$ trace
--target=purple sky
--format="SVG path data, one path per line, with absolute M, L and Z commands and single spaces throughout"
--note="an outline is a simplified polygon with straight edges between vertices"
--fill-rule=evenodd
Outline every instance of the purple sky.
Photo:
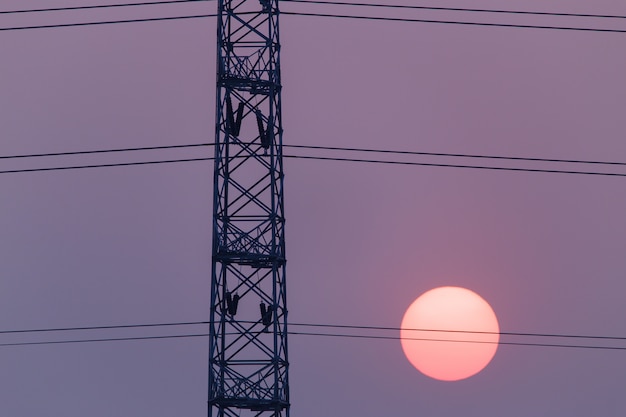
M 493 306 L 503 331 L 626 336 L 626 215 L 626 178 L 390 166 L 288 159 L 286 163 L 286 191 L 289 312 L 291 322 L 398 326 L 407 306 L 424 291 L 442 285 L 464 286 L 480 294 Z M 626 162 L 626 53 L 626 34 L 620 34 L 281 17 L 284 143 Z M 210 279 L 212 162 L 0 175 L 0 330 L 207 320 Z M 0 124 L 3 138 L 0 155 L 209 142 L 214 141 L 215 24 L 213 19 L 75 28 L 0 32 Z M 626 351 L 501 346 L 491 364 L 475 377 L 456 383 L 437 382 L 418 373 L 403 356 L 399 342 L 296 336 L 290 338 L 292 413 L 294 417 L 373 416 L 625 416 Z M 13 417 L 205 416 L 207 395 L 207 339 L 193 339 L 15 347 L 0 347 L 0 414 Z M 213 4 L 85 13 L 0 17 L 0 27 L 64 22 L 194 14 L 215 10 Z M 626 15 L 626 3 L 607 0 L 517 1 L 444 1 L 419 4 Z M 0 169 L 210 156 L 208 148 L 180 151 L 0 162 Z M 404 12 L 395 16 L 626 29 L 623 21 Z M 5 9 L 77 4 L 85 2 L 6 1 Z M 355 13 L 359 10 L 284 4 L 282 10 Z M 0 343 L 78 337 L 67 335 L 0 336 Z M 82 333 L 81 338 L 175 333 L 166 331 Z M 460 163 L 450 159 L 420 158 L 424 162 Z M 203 327 L 178 330 L 202 333 Z M 549 164 L 548 168 L 582 168 Z M 622 166 L 608 170 L 626 173 Z

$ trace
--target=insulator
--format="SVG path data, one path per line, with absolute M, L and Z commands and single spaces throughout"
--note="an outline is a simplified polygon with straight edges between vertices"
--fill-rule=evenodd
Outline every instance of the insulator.
M 232 316 L 236 315 L 238 306 L 238 303 L 240 299 L 240 296 L 237 294 L 235 294 L 232 299 L 232 302 L 230 307 L 229 308 L 229 312 L 231 316 Z
M 272 320 L 273 312 L 271 307 L 267 308 L 263 301 L 260 305 L 262 323 L 266 328 L 268 327 L 272 324 Z
M 233 111 L 232 102 L 230 97 L 226 97 L 226 113 L 227 131 L 232 134 L 233 128 L 235 124 Z
M 271 129 L 265 129 L 263 125 L 263 119 L 262 114 L 257 108 L 256 112 L 256 116 L 258 129 L 262 147 L 265 149 L 269 148 L 271 144 Z
M 225 298 L 226 306 L 226 311 L 232 316 L 234 316 L 237 312 L 238 304 L 240 297 L 238 294 L 233 295 L 229 292 L 226 292 Z
M 228 132 L 235 137 L 239 136 L 245 107 L 243 102 L 240 102 L 238 105 L 236 118 L 233 110 L 232 101 L 230 97 L 226 97 L 227 124 Z

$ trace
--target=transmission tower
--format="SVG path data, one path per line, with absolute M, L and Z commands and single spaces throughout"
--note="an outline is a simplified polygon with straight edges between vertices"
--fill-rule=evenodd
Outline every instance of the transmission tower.
M 209 416 L 289 416 L 289 408 L 284 217 L 279 26 L 279 0 L 218 0 L 216 119 L 210 332 L 209 382 Z

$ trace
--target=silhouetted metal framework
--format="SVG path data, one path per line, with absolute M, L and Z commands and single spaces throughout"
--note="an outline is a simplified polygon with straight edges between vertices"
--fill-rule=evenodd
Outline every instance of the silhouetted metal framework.
M 285 252 L 281 107 L 281 86 L 279 56 L 279 15 L 278 0 L 219 0 L 218 19 L 216 134 L 214 184 L 209 376 L 209 416 L 289 416 L 286 291 L 285 282 Z

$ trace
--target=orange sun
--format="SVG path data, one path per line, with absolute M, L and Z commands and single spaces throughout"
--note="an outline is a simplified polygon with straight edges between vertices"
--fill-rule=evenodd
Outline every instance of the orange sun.
M 495 313 L 487 302 L 477 294 L 467 289 L 458 287 L 439 287 L 426 292 L 416 299 L 408 308 L 402 320 L 400 334 L 402 347 L 407 358 L 414 367 L 427 376 L 444 381 L 454 381 L 464 379 L 476 374 L 486 367 L 496 353 L 499 340 L 499 326 Z

